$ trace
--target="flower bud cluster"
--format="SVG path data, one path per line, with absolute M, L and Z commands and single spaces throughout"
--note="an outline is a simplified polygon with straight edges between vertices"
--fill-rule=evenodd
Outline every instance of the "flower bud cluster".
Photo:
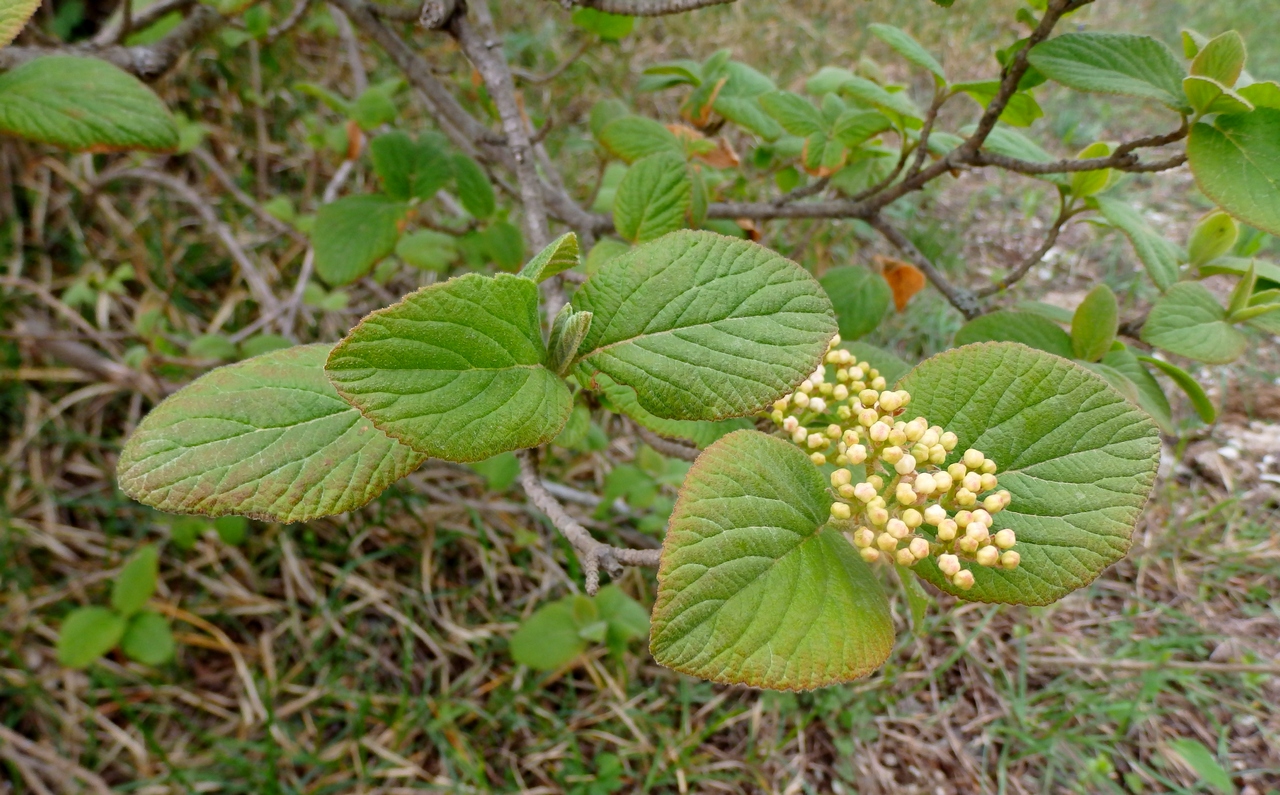
M 998 488 L 997 464 L 977 449 L 967 449 L 956 463 L 944 465 L 959 441 L 956 435 L 919 417 L 903 419 L 912 395 L 902 390 L 890 390 L 877 370 L 838 346 L 838 335 L 832 342 L 824 362 L 795 392 L 776 402 L 770 416 L 820 466 L 830 463 L 838 467 L 829 477 L 836 498 L 830 509 L 832 520 L 851 529 L 853 542 L 866 562 L 888 559 L 907 567 L 933 556 L 940 571 L 957 587 L 967 591 L 975 584 L 971 565 L 1015 569 L 1021 562 L 1013 529 L 994 529 L 997 515 L 1011 503 L 1010 492 Z M 856 482 L 850 466 L 863 465 L 866 479 Z M 834 368 L 834 383 L 828 381 L 827 365 Z

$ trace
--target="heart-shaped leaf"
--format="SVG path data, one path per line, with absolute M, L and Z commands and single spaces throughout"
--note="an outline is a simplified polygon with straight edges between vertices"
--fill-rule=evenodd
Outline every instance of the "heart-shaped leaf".
M 453 461 L 479 461 L 505 451 L 537 446 L 554 438 L 566 422 L 573 404 L 566 384 L 549 367 L 540 327 L 537 284 L 528 279 L 503 273 L 491 278 L 472 273 L 421 289 L 396 304 L 368 315 L 332 352 L 324 369 L 339 393 L 383 431 L 424 454 Z
M 121 489 L 131 498 L 162 511 L 216 515 L 233 513 L 282 522 L 302 521 L 351 510 L 367 503 L 395 481 L 414 470 L 426 458 L 381 433 L 355 409 L 340 398 L 322 370 L 331 347 L 322 344 L 288 348 L 214 370 L 165 400 L 144 418 L 121 452 L 117 473 Z
M 1246 338 L 1226 320 L 1226 311 L 1203 285 L 1193 282 L 1181 282 L 1173 286 L 1152 308 L 1141 332 L 1143 341 L 1178 355 L 1212 364 L 1226 364 L 1238 358 L 1245 350 Z
M 316 216 L 312 240 L 315 250 L 315 266 L 317 275 L 332 287 L 348 284 L 365 275 L 381 260 L 392 253 L 400 236 L 400 226 L 408 209 L 407 204 L 384 195 L 359 195 L 345 197 L 321 207 Z
M 956 589 L 929 558 L 914 569 L 937 587 L 969 600 L 1040 605 L 1050 603 L 1087 584 L 1127 552 L 1134 527 L 1154 483 L 1160 445 L 1158 430 L 1152 421 L 1098 375 L 1070 361 L 1014 343 L 979 343 L 947 351 L 920 364 L 899 385 L 912 394 L 910 410 L 958 435 L 959 441 L 949 463 L 972 446 L 999 464 L 999 484 L 1013 495 L 1011 505 L 996 516 L 997 525 L 1014 529 L 1022 564 L 1012 570 L 973 567 L 976 583 L 968 592 Z
M 575 309 L 594 313 L 591 328 L 579 351 L 579 362 L 635 389 L 640 406 L 660 418 L 710 420 L 755 414 L 792 389 L 818 366 L 837 327 L 831 305 L 816 280 L 800 266 L 757 244 L 704 231 L 681 231 L 635 248 L 604 264 L 572 298 Z
M 663 546 L 651 632 L 651 650 L 658 663 L 712 681 L 775 689 L 809 689 L 849 681 L 871 672 L 886 660 L 895 640 L 887 601 L 876 578 L 839 530 L 827 526 L 831 502 L 824 477 L 799 448 L 785 441 L 750 430 L 731 433 L 703 452 L 686 477 Z

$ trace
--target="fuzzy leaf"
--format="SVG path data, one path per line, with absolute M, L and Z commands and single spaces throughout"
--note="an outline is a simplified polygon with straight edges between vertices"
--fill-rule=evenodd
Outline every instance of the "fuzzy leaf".
M 359 412 L 341 399 L 322 371 L 330 346 L 321 344 L 288 348 L 214 370 L 166 399 L 144 418 L 121 452 L 117 473 L 121 489 L 130 497 L 161 511 L 215 515 L 234 513 L 283 522 L 302 521 L 351 510 L 367 503 L 392 483 L 415 469 L 425 458 L 377 431 Z
M 1191 169 L 1201 190 L 1223 209 L 1242 221 L 1272 234 L 1280 234 L 1280 109 L 1259 108 L 1250 113 L 1217 117 L 1213 125 L 1203 122 L 1194 125 L 1189 138 L 1187 152 Z
M 1160 445 L 1157 426 L 1099 376 L 1070 361 L 1014 343 L 981 343 L 947 351 L 918 365 L 899 385 L 914 396 L 909 409 L 959 435 L 959 443 L 947 463 L 957 460 L 965 449 L 976 447 L 998 463 L 1000 487 L 1011 491 L 1013 503 L 996 517 L 998 527 L 1011 527 L 1017 534 L 1021 565 L 1012 571 L 974 566 L 975 587 L 961 592 L 944 577 L 930 557 L 916 566 L 916 572 L 936 586 L 971 601 L 1046 605 L 1087 584 L 1127 552 L 1134 527 L 1154 483 Z
M 626 115 L 611 121 L 602 128 L 599 137 L 601 144 L 613 154 L 628 164 L 654 154 L 667 153 L 683 156 L 683 148 L 676 136 L 666 127 L 657 121 L 636 115 Z
M 579 244 L 575 233 L 568 232 L 554 240 L 528 262 L 521 270 L 519 275 L 537 282 L 542 281 L 566 270 L 576 267 L 579 263 Z
M 653 415 L 641 406 L 632 387 L 617 383 L 604 373 L 596 373 L 592 379 L 592 386 L 604 395 L 612 409 L 629 417 L 645 427 L 665 437 L 689 440 L 701 448 L 705 448 L 731 431 L 753 428 L 754 424 L 747 418 L 736 418 L 714 421 L 664 419 Z
M 806 136 L 824 132 L 828 126 L 821 113 L 808 101 L 794 93 L 783 91 L 776 91 L 760 96 L 759 101 L 764 110 L 782 126 L 785 130 L 793 135 Z
M 548 366 L 538 313 L 538 287 L 533 281 L 506 273 L 491 277 L 469 274 L 420 289 L 393 305 L 366 316 L 332 352 L 324 369 L 339 393 L 384 432 L 423 454 L 452 461 L 478 461 L 506 451 L 536 446 L 554 439 L 567 420 L 572 404 L 568 387 Z
M 1205 287 L 1196 282 L 1182 282 L 1173 286 L 1152 308 L 1141 332 L 1142 340 L 1172 353 L 1209 364 L 1224 364 L 1236 360 L 1245 350 L 1246 338 L 1226 320 L 1226 311 Z
M 29 19 L 41 5 L 40 0 L 0 0 L 0 47 L 6 46 L 13 41 Z
M 1096 362 L 1110 349 L 1118 330 L 1118 305 L 1115 295 L 1107 285 L 1099 284 L 1087 294 L 1074 313 L 1071 330 L 1072 346 L 1075 357 L 1090 362 Z
M 809 689 L 849 681 L 865 675 L 883 663 L 895 642 L 887 602 L 877 579 L 838 529 L 827 526 L 831 501 L 824 477 L 801 450 L 789 443 L 751 430 L 728 435 L 704 451 L 687 475 L 671 519 L 658 574 L 658 592 L 652 618 L 651 650 L 658 663 L 708 680 L 774 689 Z
M 1031 64 L 1048 78 L 1077 90 L 1154 99 L 1176 110 L 1189 110 L 1181 85 L 1185 71 L 1173 53 L 1159 40 L 1146 36 L 1110 33 L 1068 33 L 1038 44 L 1029 54 Z
M 1124 202 L 1106 197 L 1095 197 L 1098 209 L 1110 224 L 1118 229 L 1127 237 L 1152 280 L 1161 291 L 1167 291 L 1178 279 L 1179 265 L 1186 257 L 1178 245 L 1152 229 L 1132 207 Z
M 381 195 L 359 195 L 345 197 L 321 207 L 317 213 L 312 238 L 315 249 L 315 267 L 317 275 L 331 286 L 346 285 L 367 274 L 375 264 L 393 252 L 400 236 L 400 225 L 407 211 L 406 203 Z
M 835 310 L 841 337 L 848 340 L 858 339 L 874 330 L 880 323 L 888 309 L 893 296 L 888 283 L 879 275 L 862 266 L 847 266 L 832 269 L 822 276 L 820 283 L 830 299 Z
M 414 197 L 423 200 L 430 199 L 448 180 L 452 173 L 450 159 L 427 138 L 415 141 L 403 132 L 394 131 L 375 137 L 369 144 L 370 157 L 387 194 L 393 199 L 404 201 Z
M 660 153 L 643 158 L 629 168 L 619 185 L 614 204 L 613 215 L 618 234 L 631 242 L 643 242 L 654 239 L 683 227 L 692 202 L 692 183 L 683 157 L 670 153 Z
M 1058 325 L 1045 317 L 1028 312 L 997 310 L 969 321 L 955 334 L 954 345 L 958 347 L 976 342 L 993 341 L 1017 342 L 1036 349 L 1069 359 L 1074 357 L 1071 337 Z
M 68 615 L 62 624 L 56 646 L 58 662 L 72 668 L 85 668 L 110 651 L 118 644 L 126 629 L 126 619 L 117 613 L 104 607 L 91 606 L 77 609 Z
M 636 248 L 604 264 L 572 298 L 575 309 L 594 313 L 591 329 L 579 352 L 582 364 L 636 389 L 639 402 L 650 413 L 666 419 L 712 420 L 754 414 L 796 386 L 817 367 L 836 328 L 832 307 L 818 283 L 800 266 L 757 244 L 704 231 L 681 231 Z

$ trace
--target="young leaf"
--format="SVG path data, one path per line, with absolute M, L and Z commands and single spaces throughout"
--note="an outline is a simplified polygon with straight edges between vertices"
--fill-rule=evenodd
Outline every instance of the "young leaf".
M 48 55 L 28 62 L 0 75 L 0 132 L 75 150 L 110 151 L 137 149 L 160 152 L 176 150 L 179 143 L 178 128 L 172 115 L 155 93 L 138 79 L 105 61 L 94 57 Z
M 666 419 L 655 416 L 641 406 L 633 388 L 616 382 L 604 373 L 596 373 L 591 379 L 593 387 L 601 392 L 613 411 L 626 415 L 641 425 L 665 437 L 688 440 L 703 449 L 731 431 L 753 428 L 753 422 L 745 418 L 735 418 L 717 421 L 680 420 Z
M 856 76 L 841 83 L 839 91 L 859 101 L 872 106 L 882 111 L 891 112 L 906 118 L 916 120 L 922 119 L 922 113 L 905 92 L 890 92 L 872 81 Z
M 654 239 L 683 227 L 692 201 L 692 185 L 683 156 L 670 153 L 652 154 L 638 161 L 627 171 L 620 184 L 614 201 L 613 216 L 618 234 L 628 240 L 639 243 Z
M 817 367 L 836 328 L 832 307 L 816 280 L 800 266 L 757 244 L 708 232 L 681 231 L 637 248 L 608 262 L 581 287 L 573 299 L 574 308 L 595 314 L 591 329 L 581 348 L 580 362 L 636 389 L 639 403 L 652 414 L 669 419 L 711 420 L 754 414 L 796 386 Z
M 1154 419 L 1163 432 L 1173 435 L 1176 430 L 1173 425 L 1171 408 L 1163 389 L 1130 348 L 1118 344 L 1102 358 L 1101 363 L 1122 374 L 1136 388 L 1136 403 Z
M 838 117 L 832 127 L 831 136 L 850 149 L 859 146 L 880 133 L 892 128 L 892 122 L 879 111 L 849 110 Z
M 550 243 L 521 269 L 519 276 L 539 282 L 577 266 L 579 262 L 579 247 L 576 235 L 569 231 Z
M 244 516 L 228 514 L 217 518 L 213 523 L 214 530 L 221 541 L 230 546 L 242 546 L 247 538 L 249 527 L 248 520 Z
M 888 283 L 880 276 L 867 268 L 859 266 L 837 267 L 827 272 L 819 281 L 831 301 L 836 313 L 840 336 L 847 340 L 857 339 L 873 331 L 880 323 L 888 309 L 893 296 Z
M 683 158 L 684 150 L 674 133 L 657 121 L 636 115 L 626 115 L 610 122 L 603 127 L 599 135 L 600 143 L 614 155 L 627 163 L 631 163 L 651 155 L 664 153 L 677 155 Z
M 590 7 L 583 7 L 575 9 L 571 17 L 571 21 L 575 26 L 594 34 L 605 41 L 618 41 L 631 33 L 635 24 L 635 17 L 626 15 L 603 12 Z
M 1226 312 L 1216 299 L 1203 285 L 1193 282 L 1180 282 L 1172 287 L 1152 308 L 1141 332 L 1141 339 L 1145 342 L 1181 356 L 1212 364 L 1224 364 L 1236 360 L 1245 350 L 1246 338 L 1226 320 Z
M 492 217 L 497 206 L 493 188 L 484 170 L 471 158 L 462 154 L 455 154 L 452 159 L 452 171 L 458 191 L 458 197 L 465 210 L 475 218 L 483 220 Z
M 62 665 L 73 668 L 85 668 L 114 648 L 120 640 L 126 630 L 126 619 L 117 613 L 105 607 L 90 606 L 77 609 L 68 615 L 62 624 L 56 646 L 58 660 Z
M 1031 50 L 1028 57 L 1032 65 L 1046 77 L 1076 90 L 1123 95 L 1154 99 L 1177 111 L 1189 110 L 1181 85 L 1185 72 L 1174 54 L 1159 40 L 1147 36 L 1107 33 L 1068 33 L 1038 44 Z
M 886 660 L 895 640 L 887 602 L 878 581 L 840 531 L 827 525 L 831 502 L 824 477 L 801 450 L 790 443 L 752 430 L 729 434 L 704 452 L 689 472 L 672 515 L 658 573 L 658 590 L 652 618 L 651 651 L 659 664 L 711 681 L 775 689 L 809 689 L 849 681 L 869 673 Z
M 1255 269 L 1251 266 L 1244 276 L 1240 278 L 1230 294 L 1227 309 L 1228 319 L 1234 322 L 1240 322 L 1240 318 L 1236 318 L 1237 314 L 1249 308 L 1250 300 L 1253 295 L 1257 280 Z
M 727 80 L 716 94 L 712 104 L 712 109 L 728 120 L 759 135 L 767 141 L 775 140 L 784 132 L 775 121 L 763 111 L 758 101 L 760 95 L 776 90 L 775 84 L 766 76 L 749 66 L 731 60 L 724 68 Z
M 1177 281 L 1180 263 L 1186 260 L 1186 256 L 1179 246 L 1151 228 L 1131 206 L 1120 200 L 1101 196 L 1094 199 L 1103 217 L 1126 236 L 1151 279 L 1162 292 L 1167 290 Z
M 1188 241 L 1188 251 L 1191 264 L 1198 268 L 1230 252 L 1238 239 L 1239 229 L 1235 220 L 1225 212 L 1214 211 L 1201 218 L 1194 228 Z
M 610 584 L 601 588 L 594 599 L 600 619 L 606 622 L 608 627 L 606 639 L 606 643 L 616 654 L 626 649 L 626 644 L 633 639 L 647 636 L 650 628 L 648 611 L 616 585 Z
M 1037 119 L 1043 117 L 1043 111 L 1032 95 L 1026 92 L 1017 92 L 1010 96 L 1000 117 L 1000 121 L 1016 127 L 1028 127 Z M 1001 80 L 988 80 L 958 83 L 953 86 L 953 90 L 965 92 L 985 109 L 998 94 L 1001 86 Z
M 1242 73 L 1246 59 L 1246 47 L 1243 38 L 1235 30 L 1224 33 L 1207 42 L 1195 56 L 1190 68 L 1191 75 L 1207 77 L 1229 88 L 1235 85 Z
M 1190 167 L 1201 190 L 1219 206 L 1240 220 L 1270 234 L 1280 234 L 1280 109 L 1259 108 L 1248 114 L 1218 116 L 1213 125 L 1201 121 L 1193 126 L 1187 146 Z
M 801 136 L 808 136 L 825 132 L 829 126 L 817 108 L 803 98 L 793 93 L 784 91 L 775 91 L 759 96 L 759 103 L 769 115 L 777 121 L 789 134 Z
M 1201 76 L 1189 76 L 1183 80 L 1183 88 L 1191 106 L 1197 114 L 1221 113 L 1226 114 L 1246 113 L 1254 109 L 1253 105 L 1241 95 L 1230 88 L 1210 78 Z
M 1256 108 L 1261 107 L 1276 109 L 1280 109 L 1280 83 L 1273 81 L 1262 81 L 1242 87 L 1238 87 L 1236 91 L 1239 96 Z
M 131 617 L 120 641 L 121 650 L 133 660 L 148 665 L 159 665 L 171 659 L 174 653 L 175 644 L 173 635 L 167 621 L 159 614 L 152 612 L 141 612 Z
M 331 353 L 324 369 L 339 393 L 384 432 L 426 455 L 461 462 L 482 460 L 501 452 L 536 446 L 556 437 L 573 406 L 567 385 L 547 367 L 548 360 L 540 329 L 537 285 L 531 280 L 503 273 L 491 278 L 472 273 L 420 289 L 393 305 L 366 316 Z
M 40 6 L 40 0 L 0 0 L 0 47 L 4 47 L 13 41 L 29 19 Z
M 1212 423 L 1216 418 L 1216 410 L 1201 385 L 1189 374 L 1184 370 L 1169 362 L 1149 356 L 1137 356 L 1140 361 L 1150 364 L 1172 379 L 1183 391 L 1187 395 L 1198 414 L 1205 423 Z
M 495 492 L 505 492 L 515 483 L 518 478 L 520 470 L 519 460 L 513 452 L 505 452 L 484 460 L 471 463 L 470 467 L 484 478 L 488 489 Z
M 407 211 L 406 203 L 381 195 L 360 195 L 345 197 L 320 207 L 311 240 L 315 249 L 315 266 L 317 275 L 331 286 L 346 285 L 367 274 L 377 262 L 392 253 L 400 236 L 400 225 Z
M 935 586 L 972 601 L 1046 605 L 1085 585 L 1127 552 L 1132 532 L 1154 482 L 1160 447 L 1158 430 L 1149 418 L 1097 375 L 1073 362 L 1013 343 L 981 343 L 947 351 L 920 364 L 899 385 L 913 395 L 911 410 L 959 435 L 953 461 L 970 446 L 981 450 L 999 464 L 1000 486 L 1012 492 L 1012 504 L 997 516 L 997 526 L 1015 530 L 1022 564 L 1014 570 L 973 567 L 977 583 L 970 591 L 959 591 L 928 558 L 914 569 Z
M 548 345 L 549 353 L 548 367 L 562 377 L 568 373 L 578 349 L 589 330 L 593 315 L 589 312 L 574 312 L 567 303 L 556 317 L 552 327 Z
M 867 26 L 872 34 L 886 43 L 900 55 L 910 62 L 927 70 L 933 74 L 941 84 L 945 84 L 947 80 L 945 73 L 940 63 L 921 45 L 907 33 L 899 28 L 890 25 L 877 23 Z
M 551 603 L 540 608 L 522 624 L 509 641 L 511 655 L 516 662 L 537 670 L 550 671 L 565 665 L 585 651 L 587 643 L 580 635 L 573 611 L 573 599 L 569 598 Z
M 401 236 L 395 246 L 395 255 L 411 266 L 423 270 L 441 273 L 446 272 L 452 263 L 456 262 L 459 256 L 456 240 L 453 236 L 431 230 L 419 230 Z
M 144 545 L 130 558 L 114 581 L 111 596 L 111 605 L 114 610 L 127 618 L 138 612 L 150 598 L 156 589 L 158 574 L 158 551 L 154 545 Z
M 367 503 L 392 483 L 417 468 L 425 458 L 382 434 L 334 391 L 322 369 L 330 348 L 323 344 L 285 349 L 214 370 L 163 401 L 144 418 L 121 452 L 117 472 L 120 488 L 130 497 L 159 510 L 217 516 L 233 512 L 267 520 L 295 522 L 351 510 Z
M 967 323 L 956 333 L 953 344 L 958 347 L 976 342 L 991 341 L 1017 342 L 1065 358 L 1075 358 L 1071 337 L 1053 321 L 1034 313 L 1006 310 L 998 310 L 978 317 Z
M 1089 197 L 1106 189 L 1111 181 L 1112 173 L 1111 169 L 1097 169 L 1099 170 L 1076 172 L 1072 173 L 1069 178 L 1072 193 L 1080 197 Z M 1109 156 L 1112 150 L 1111 146 L 1104 142 L 1094 142 L 1079 152 L 1076 159 L 1085 160 Z
M 388 196 L 401 202 L 415 197 L 422 200 L 430 199 L 447 181 L 452 172 L 449 159 L 427 139 L 414 140 L 404 133 L 395 131 L 374 138 L 369 145 L 371 160 Z
M 1231 776 L 1222 766 L 1211 751 L 1198 741 L 1188 738 L 1176 738 L 1169 741 L 1170 748 L 1179 759 L 1187 764 L 1210 787 L 1223 795 L 1234 795 L 1237 791 Z
M 1076 358 L 1095 363 L 1110 349 L 1118 331 L 1118 306 L 1115 295 L 1107 285 L 1099 284 L 1087 294 L 1074 313 L 1071 332 L 1072 348 Z

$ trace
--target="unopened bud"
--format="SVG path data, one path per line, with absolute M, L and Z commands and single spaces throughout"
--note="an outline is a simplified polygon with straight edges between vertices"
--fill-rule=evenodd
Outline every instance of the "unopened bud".
M 837 417 L 843 421 L 847 421 L 853 417 L 852 411 L 847 405 L 839 405 L 836 410 Z
M 952 583 L 957 587 L 966 591 L 972 588 L 975 583 L 975 578 L 971 571 L 967 570 L 961 570 L 952 577 Z
M 809 456 L 811 461 L 817 466 L 824 466 L 827 462 L 827 457 L 822 453 L 815 452 Z
M 981 478 L 979 474 L 975 472 L 970 472 L 965 475 L 961 481 L 962 487 L 969 491 L 977 493 L 981 490 Z
M 980 522 L 989 528 L 993 523 L 993 519 L 989 512 L 982 508 L 972 511 L 973 521 L 976 522 Z
M 843 402 L 849 398 L 849 389 L 843 384 L 839 383 L 833 387 L 832 396 L 835 400 Z
M 898 564 L 904 566 L 913 566 L 917 561 L 917 559 L 909 548 L 904 548 L 898 550 L 895 554 L 895 559 Z
M 892 414 L 902 406 L 901 400 L 897 393 L 893 392 L 885 392 L 880 394 L 878 400 L 881 410 Z
M 892 428 L 888 438 L 889 443 L 899 447 L 907 445 L 907 438 L 904 430 L 899 428 Z
M 989 539 L 989 531 L 986 525 L 976 521 L 969 524 L 965 529 L 965 538 L 974 540 L 979 546 Z
M 1002 568 L 1009 570 L 1017 568 L 1020 563 L 1020 555 L 1017 551 L 1009 550 L 1000 555 L 1000 564 Z
M 1000 552 L 995 546 L 986 546 L 977 550 L 975 558 L 979 565 L 987 567 L 992 567 L 998 564 L 1000 559 Z
M 967 469 L 964 464 L 960 462 L 956 462 L 947 467 L 947 472 L 953 480 L 958 483 L 961 482 L 967 473 Z
M 886 525 L 886 532 L 894 538 L 900 540 L 910 534 L 909 528 L 904 521 L 898 518 L 890 518 Z
M 898 474 L 903 475 L 914 472 L 917 464 L 916 459 L 912 456 L 908 454 L 902 456 L 894 465 L 895 470 Z
M 830 474 L 830 481 L 833 487 L 837 488 L 842 485 L 848 484 L 852 482 L 852 472 L 847 469 L 837 469 Z
M 921 526 L 924 522 L 923 515 L 916 509 L 910 508 L 902 512 L 902 521 L 909 528 L 913 530 Z
M 1002 550 L 1008 550 L 1016 544 L 1016 535 L 1012 529 L 1005 528 L 1000 530 L 994 535 L 993 540 L 994 545 Z
M 851 518 L 852 514 L 850 506 L 841 502 L 835 502 L 830 507 L 830 513 L 833 518 L 844 520 Z
M 988 473 L 985 473 L 980 476 L 980 485 L 982 491 L 989 491 L 995 488 L 998 484 L 996 476 Z
M 998 513 L 1005 508 L 1005 504 L 1001 497 L 997 494 L 990 494 L 983 501 L 983 506 L 990 514 Z
M 970 448 L 963 455 L 963 463 L 971 470 L 976 470 L 980 468 L 985 460 L 985 456 L 978 450 Z
M 872 484 L 865 482 L 856 485 L 854 489 L 855 496 L 864 503 L 869 502 L 877 496 L 877 491 Z
M 836 374 L 836 379 L 841 384 L 847 384 L 850 380 L 849 370 L 846 368 L 838 368 Z
M 842 433 L 842 428 L 836 424 L 831 424 L 826 427 L 825 433 L 828 438 L 832 440 L 836 440 L 841 439 Z
M 938 524 L 937 539 L 942 542 L 949 542 L 955 539 L 958 531 L 956 522 L 950 518 L 945 518 Z
M 981 466 L 981 472 L 984 474 L 995 474 L 997 471 L 997 465 L 992 459 L 986 459 Z
M 930 546 L 927 540 L 916 536 L 908 545 L 908 549 L 916 560 L 921 560 L 928 556 L 930 551 Z
M 855 444 L 850 446 L 846 452 L 848 459 L 851 464 L 861 464 L 866 460 L 868 453 L 866 447 L 860 444 Z
M 876 540 L 876 546 L 881 550 L 887 552 L 892 552 L 897 549 L 898 544 L 898 540 L 888 533 L 880 533 Z
M 943 494 L 950 491 L 953 484 L 952 476 L 944 470 L 933 474 L 935 485 L 935 493 Z
M 913 505 L 917 500 L 918 496 L 908 483 L 899 483 L 895 490 L 895 500 L 902 505 Z
M 869 384 L 872 389 L 880 390 L 884 390 L 888 384 L 883 376 L 874 376 Z
M 882 526 L 886 524 L 889 520 L 889 515 L 887 509 L 877 506 L 868 506 L 866 511 L 868 519 L 875 525 Z
M 792 440 L 797 444 L 805 444 L 808 434 L 807 428 L 798 425 L 792 433 Z
M 905 455 L 904 451 L 899 447 L 895 446 L 890 446 L 881 451 L 881 458 L 887 463 L 894 465 Z
M 870 428 L 868 433 L 873 442 L 882 443 L 887 440 L 891 429 L 890 426 L 877 420 Z
M 809 448 L 813 449 L 825 447 L 828 443 L 828 441 L 822 434 L 816 433 L 810 433 L 807 438 L 807 444 Z
M 944 432 L 940 434 L 939 441 L 948 452 L 952 451 L 958 444 L 958 439 L 957 435 L 951 432 Z
M 968 555 L 973 555 L 979 547 L 979 542 L 975 539 L 971 538 L 966 535 L 956 540 L 955 545 L 958 550 Z
M 920 462 L 928 462 L 930 455 L 930 449 L 924 445 L 919 443 L 916 443 L 910 447 L 909 452 Z
M 916 442 L 921 441 L 927 430 L 927 426 L 923 418 L 917 418 L 906 424 L 904 431 L 908 440 L 912 442 Z
M 928 473 L 920 473 L 915 479 L 913 488 L 916 492 L 925 496 L 929 496 L 933 494 L 937 491 L 937 486 L 935 477 Z
M 810 380 L 806 378 L 797 388 L 797 392 L 810 395 L 814 389 L 814 383 Z
M 973 518 L 972 512 L 968 510 L 960 510 L 955 515 L 955 522 L 959 528 L 964 529 L 972 522 Z
M 824 399 L 820 397 L 814 397 L 809 400 L 808 408 L 812 411 L 820 413 L 825 412 L 827 407 Z
M 769 415 L 772 420 L 777 424 L 781 425 L 785 421 L 785 416 L 783 412 L 775 409 Z
M 860 554 L 863 560 L 869 563 L 873 563 L 877 561 L 880 555 L 879 551 L 874 548 L 865 548 L 860 550 Z
M 856 497 L 856 489 L 854 485 L 850 484 L 845 484 L 837 487 L 837 493 L 842 497 L 846 499 L 852 499 Z
M 927 447 L 932 447 L 939 444 L 939 435 L 933 428 L 926 430 L 919 440 L 920 443 Z
M 794 416 L 788 416 L 783 421 L 782 425 L 783 429 L 789 433 L 794 433 L 799 426 L 799 420 Z
M 858 414 L 858 421 L 859 425 L 869 428 L 877 422 L 879 418 L 879 414 L 873 409 L 862 409 Z M 887 430 L 886 437 L 887 439 Z
M 924 512 L 923 516 L 925 523 L 936 527 L 947 518 L 947 511 L 940 505 L 935 503 L 927 507 Z
M 870 389 L 864 389 L 859 392 L 858 397 L 860 403 L 864 406 L 869 408 L 875 405 L 879 397 L 879 393 L 877 391 Z
M 948 578 L 952 577 L 961 570 L 961 566 L 960 559 L 954 554 L 947 553 L 939 556 L 937 563 L 939 570 Z
M 976 495 L 972 492 L 964 488 L 962 488 L 956 491 L 955 499 L 956 503 L 965 507 L 971 507 L 977 503 Z
M 875 541 L 875 533 L 867 527 L 863 526 L 858 528 L 854 535 L 854 542 L 857 547 L 862 548 L 866 548 L 872 546 Z
M 884 488 L 884 479 L 879 475 L 869 475 L 865 481 L 869 483 L 878 491 Z
M 946 451 L 939 445 L 935 445 L 930 449 L 929 462 L 936 466 L 940 466 L 945 462 L 947 455 Z

